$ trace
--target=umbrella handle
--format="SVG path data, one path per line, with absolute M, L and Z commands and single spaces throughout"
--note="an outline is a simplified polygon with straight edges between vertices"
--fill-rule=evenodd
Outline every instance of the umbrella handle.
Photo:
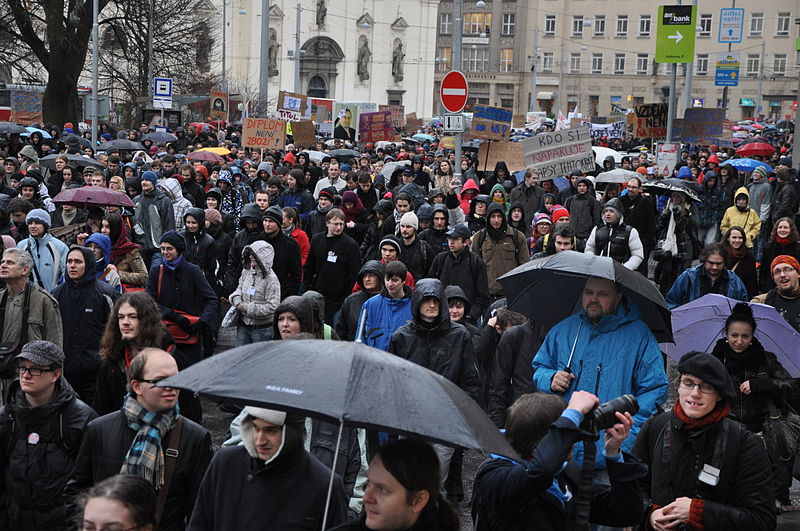
M 357 328 L 357 335 L 354 341 L 357 343 L 363 343 L 363 335 L 366 317 L 367 309 L 362 307 Z
M 335 472 L 337 464 L 339 451 L 344 425 L 343 417 L 340 421 L 336 445 L 334 451 L 334 455 L 331 470 L 331 475 L 329 483 L 323 519 L 321 530 L 325 530 L 326 528 L 328 514 L 330 506 L 333 485 L 335 476 Z
M 573 358 L 576 346 L 582 327 L 582 322 L 579 322 L 579 328 L 576 334 L 576 336 L 573 342 L 568 360 L 565 368 L 565 372 L 571 372 L 570 366 Z

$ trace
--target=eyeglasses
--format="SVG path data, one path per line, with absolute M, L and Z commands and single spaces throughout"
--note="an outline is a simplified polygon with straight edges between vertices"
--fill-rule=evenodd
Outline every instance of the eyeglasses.
M 146 379 L 138 378 L 134 380 L 141 382 L 150 384 L 151 386 L 155 386 L 166 379 L 167 378 L 151 379 Z
M 710 394 L 716 391 L 715 390 L 714 386 L 708 383 L 696 383 L 690 380 L 682 379 L 679 384 L 681 388 L 688 391 L 692 391 L 697 386 L 702 394 Z
M 26 372 L 33 376 L 39 376 L 46 372 L 51 372 L 55 370 L 52 368 L 44 368 L 30 367 L 18 366 L 18 373 L 21 378 Z

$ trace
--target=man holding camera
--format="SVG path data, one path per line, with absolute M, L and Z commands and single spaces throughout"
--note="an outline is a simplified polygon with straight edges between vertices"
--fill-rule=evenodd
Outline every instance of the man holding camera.
M 578 501 L 582 495 L 590 496 L 590 519 L 593 523 L 617 526 L 631 526 L 640 522 L 644 512 L 638 483 L 647 473 L 647 467 L 629 455 L 623 456 L 619 449 L 630 432 L 633 421 L 631 414 L 616 412 L 614 424 L 607 429 L 601 441 L 611 480 L 611 487 L 595 485 L 590 493 L 581 493 L 580 472 L 576 464 L 565 464 L 570 457 L 572 446 L 581 439 L 581 425 L 585 416 L 598 406 L 599 399 L 587 391 L 575 391 L 566 408 L 563 400 L 557 396 L 537 393 L 523 395 L 509 408 L 505 435 L 511 445 L 524 461 L 518 462 L 504 457 L 494 456 L 482 464 L 476 475 L 472 511 L 475 531 L 546 529 L 572 529 L 575 525 Z

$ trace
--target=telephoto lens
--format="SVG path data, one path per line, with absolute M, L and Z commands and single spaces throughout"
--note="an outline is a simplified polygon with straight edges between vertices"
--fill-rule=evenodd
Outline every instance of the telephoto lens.
M 598 432 L 609 428 L 619 422 L 615 414 L 617 412 L 623 413 L 627 412 L 634 416 L 638 412 L 639 406 L 635 396 L 627 394 L 616 398 L 600 405 L 591 412 L 594 427 Z

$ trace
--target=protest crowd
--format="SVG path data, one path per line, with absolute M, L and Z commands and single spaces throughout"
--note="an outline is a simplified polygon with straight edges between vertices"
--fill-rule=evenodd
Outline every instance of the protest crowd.
M 790 484 L 800 473 L 795 457 L 800 439 L 800 360 L 800 246 L 797 226 L 800 189 L 789 131 L 748 121 L 734 144 L 683 143 L 674 165 L 665 169 L 629 130 L 588 135 L 589 125 L 565 129 L 598 151 L 568 172 L 553 174 L 553 163 L 517 165 L 479 157 L 477 149 L 466 149 L 459 161 L 436 124 L 425 124 L 410 138 L 356 144 L 337 138 L 302 145 L 286 137 L 279 148 L 249 148 L 241 127 L 193 124 L 165 134 L 147 126 L 117 130 L 103 123 L 99 147 L 73 124 L 39 126 L 32 132 L 0 132 L 3 171 L 0 186 L 0 322 L 0 530 L 232 530 L 237 529 L 460 530 L 459 504 L 467 504 L 475 530 L 622 528 L 774 530 L 782 510 L 791 509 Z M 235 347 L 292 340 L 327 340 L 316 354 L 324 357 L 332 341 L 361 343 L 431 370 L 458 387 L 483 410 L 514 452 L 488 455 L 473 477 L 462 474 L 464 449 L 372 428 L 353 428 L 241 400 L 218 405 L 232 419 L 226 442 L 215 453 L 198 395 L 157 384 L 219 355 L 220 331 L 234 329 Z M 548 157 L 531 143 L 562 125 L 538 124 L 537 131 L 518 131 L 525 157 Z M 552 272 L 547 283 L 511 290 L 512 281 L 536 270 Z M 375 408 L 402 408 L 403 400 L 367 386 Z M 601 424 L 597 406 L 630 394 L 636 405 L 619 407 Z M 666 316 L 666 329 L 656 330 L 652 316 Z

